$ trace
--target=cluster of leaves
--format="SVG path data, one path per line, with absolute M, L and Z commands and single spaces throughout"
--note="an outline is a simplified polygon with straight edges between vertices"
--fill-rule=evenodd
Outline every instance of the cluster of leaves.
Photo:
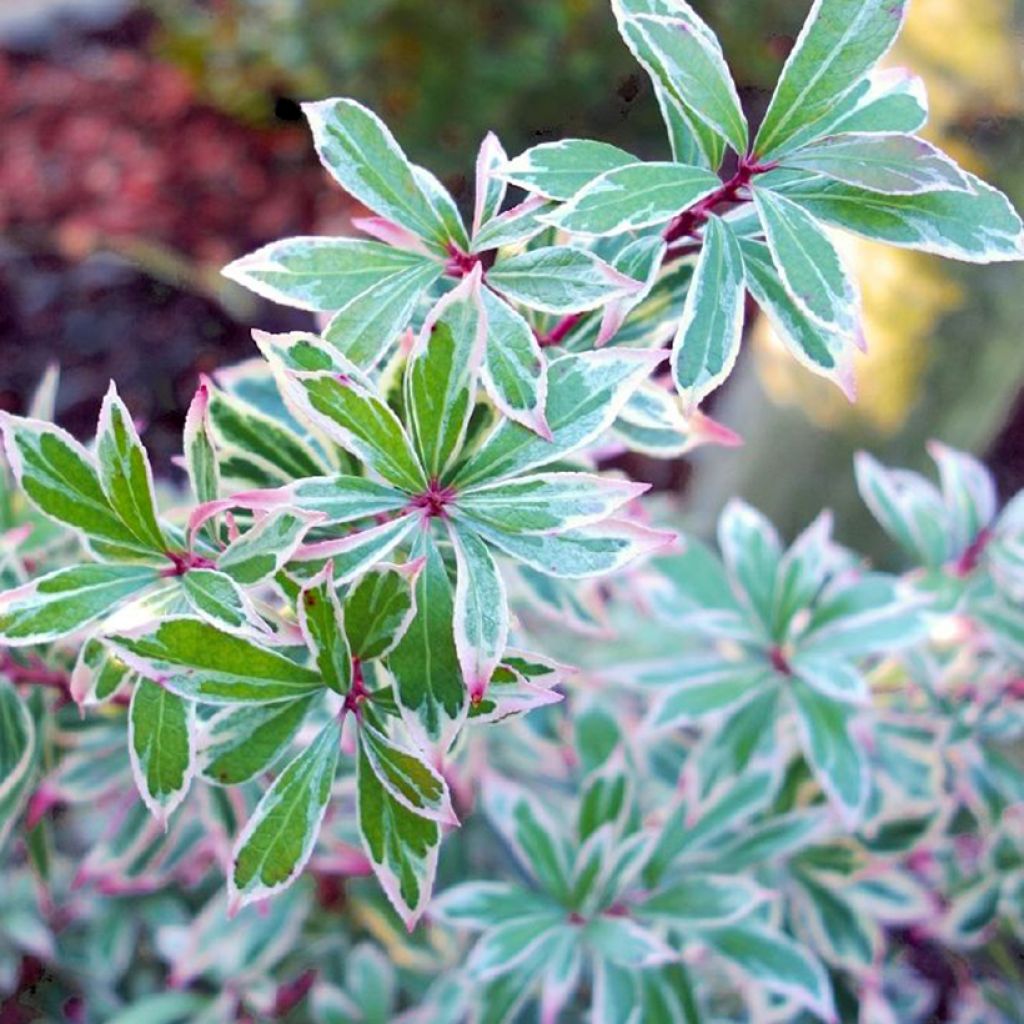
M 373 873 L 390 910 L 372 895 L 355 927 L 382 934 L 393 913 L 411 930 L 430 907 L 442 837 L 476 798 L 534 883 L 500 883 L 501 857 L 485 853 L 491 881 L 453 888 L 432 905 L 433 930 L 482 932 L 466 963 L 400 995 L 422 1020 L 509 1019 L 529 1002 L 545 1021 L 580 1012 L 600 1021 L 830 1019 L 862 1004 L 909 1020 L 924 1003 L 889 976 L 906 968 L 891 928 L 919 924 L 926 892 L 967 910 L 944 920 L 954 943 L 980 934 L 1019 890 L 1012 836 L 998 846 L 998 889 L 986 862 L 966 862 L 955 840 L 964 829 L 986 847 L 1018 795 L 1004 745 L 1017 726 L 1005 703 L 1022 653 L 1020 504 L 996 518 L 990 481 L 969 459 L 938 448 L 944 491 L 862 461 L 858 468 L 867 503 L 924 570 L 899 578 L 868 572 L 819 519 L 788 550 L 757 512 L 735 503 L 719 525 L 724 568 L 697 541 L 620 584 L 575 583 L 631 568 L 677 540 L 644 522 L 634 500 L 647 488 L 600 469 L 599 459 L 622 448 L 668 458 L 727 435 L 696 408 L 735 363 L 748 288 L 801 360 L 845 385 L 859 332 L 856 293 L 823 224 L 972 260 L 1022 257 L 1022 223 L 1004 198 L 912 135 L 925 116 L 916 82 L 874 70 L 902 20 L 902 0 L 818 0 L 753 143 L 717 41 L 684 0 L 614 0 L 621 35 L 651 76 L 670 130 L 673 160 L 648 164 L 605 144 L 576 139 L 536 147 L 510 161 L 493 134 L 480 147 L 471 224 L 432 173 L 410 162 L 380 119 L 351 99 L 306 105 L 322 163 L 373 214 L 356 223 L 369 238 L 288 238 L 230 264 L 226 275 L 269 298 L 330 315 L 321 334 L 254 335 L 263 358 L 201 383 L 188 415 L 182 452 L 190 498 L 158 502 L 145 449 L 113 384 L 88 449 L 50 422 L 51 387 L 29 417 L 2 417 L 7 466 L 0 568 L 0 839 L 26 820 L 20 891 L 34 871 L 77 907 L 77 891 L 154 895 L 173 885 L 211 903 L 189 926 L 154 927 L 153 946 L 182 995 L 167 1019 L 289 1013 L 314 984 L 317 1020 L 351 1020 L 366 980 L 383 1021 L 395 1011 L 389 973 L 368 951 L 366 975 L 293 976 L 302 921 L 318 921 L 299 875 L 311 869 L 325 910 L 338 880 Z M 591 687 L 568 688 L 563 664 L 533 651 L 543 618 L 602 636 L 601 597 L 646 595 L 646 620 L 629 626 L 643 657 L 593 673 Z M 51 842 L 48 811 L 57 805 L 87 812 L 100 801 L 111 819 Z M 232 931 L 223 914 L 278 896 L 274 927 Z M 978 659 L 978 700 L 972 714 L 944 690 L 962 677 L 961 650 Z M 445 963 L 445 952 L 387 932 L 395 963 Z M 245 964 L 217 962 L 220 945 L 243 933 Z M 968 632 L 952 655 L 935 637 L 952 622 Z M 92 1002 L 106 1008 L 123 998 L 112 978 Z M 694 985 L 687 964 L 708 954 L 708 975 Z M 670 342 L 671 380 L 651 379 Z M 252 961 L 280 984 L 250 985 Z M 63 878 L 70 847 L 82 864 Z M 508 207 L 510 184 L 530 194 Z M 908 831 L 907 802 L 923 809 Z M 466 870 L 480 862 L 464 839 Z M 730 149 L 736 171 L 719 176 Z

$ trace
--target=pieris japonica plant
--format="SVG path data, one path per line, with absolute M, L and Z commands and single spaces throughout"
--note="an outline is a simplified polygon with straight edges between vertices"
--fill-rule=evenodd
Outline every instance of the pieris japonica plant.
M 901 575 L 876 572 L 834 539 L 826 512 L 787 548 L 760 513 L 736 501 L 720 517 L 717 556 L 638 503 L 647 486 L 602 467 L 623 450 L 674 459 L 700 444 L 735 440 L 698 408 L 737 360 L 748 291 L 796 359 L 853 393 L 852 352 L 863 344 L 856 291 L 829 228 L 977 262 L 1024 258 L 1022 223 L 1004 197 L 914 134 L 927 118 L 920 81 L 877 66 L 901 27 L 904 0 L 816 0 L 753 140 L 717 39 L 684 0 L 612 0 L 620 34 L 650 77 L 668 129 L 667 160 L 647 162 L 599 141 L 563 139 L 510 158 L 492 134 L 480 146 L 470 222 L 432 173 L 410 162 L 377 115 L 350 99 L 304 107 L 323 166 L 370 213 L 354 222 L 362 237 L 284 239 L 230 264 L 226 276 L 265 297 L 320 314 L 321 333 L 253 334 L 261 357 L 202 381 L 187 415 L 181 460 L 188 490 L 158 489 L 132 417 L 112 383 L 88 446 L 52 424 L 52 380 L 28 417 L 4 415 L 5 471 L 0 546 L 0 836 L 8 862 L 0 895 L 0 978 L 9 989 L 34 985 L 25 963 L 55 965 L 33 1004 L 49 1019 L 394 1021 L 922 1021 L 940 1005 L 968 1020 L 1009 1020 L 1024 991 L 1007 965 L 1020 953 L 1024 868 L 1016 755 L 1024 650 L 1024 508 L 1017 499 L 999 515 L 987 471 L 967 456 L 936 446 L 942 488 L 861 457 L 856 470 L 864 501 L 914 565 Z

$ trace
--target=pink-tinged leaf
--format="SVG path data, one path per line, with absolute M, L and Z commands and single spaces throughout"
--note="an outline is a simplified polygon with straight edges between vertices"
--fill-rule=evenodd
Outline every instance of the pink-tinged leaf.
M 504 179 L 494 174 L 495 170 L 507 162 L 507 154 L 494 132 L 487 132 L 479 151 L 476 164 L 474 213 L 471 234 L 475 237 L 483 225 L 499 213 L 505 196 L 507 185 Z
M 397 249 L 427 256 L 433 256 L 431 252 L 421 239 L 396 223 L 383 217 L 373 216 L 351 218 L 351 223 L 353 227 L 377 240 Z
M 411 532 L 420 517 L 414 513 L 408 513 L 400 517 L 375 527 L 355 532 L 339 538 L 314 542 L 302 546 L 294 554 L 293 561 L 300 562 L 334 559 L 335 583 L 339 585 L 350 581 L 390 554 Z

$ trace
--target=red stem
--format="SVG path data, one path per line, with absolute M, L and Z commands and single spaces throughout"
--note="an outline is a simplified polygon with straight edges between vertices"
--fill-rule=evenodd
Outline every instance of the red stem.
M 67 693 L 71 681 L 65 672 L 49 669 L 38 657 L 33 656 L 30 664 L 22 664 L 6 653 L 0 657 L 0 673 L 8 677 L 13 683 L 30 684 L 52 687 Z
M 662 258 L 662 266 L 676 259 L 700 250 L 699 231 L 710 215 L 723 207 L 746 201 L 740 193 L 749 186 L 754 177 L 777 167 L 775 162 L 761 163 L 751 156 L 742 156 L 733 176 L 712 193 L 681 212 L 673 219 L 662 235 L 668 246 Z M 556 323 L 550 331 L 537 337 L 542 348 L 560 343 L 582 318 L 583 314 L 577 313 L 565 317 Z M 685 243 L 673 246 L 674 241 Z

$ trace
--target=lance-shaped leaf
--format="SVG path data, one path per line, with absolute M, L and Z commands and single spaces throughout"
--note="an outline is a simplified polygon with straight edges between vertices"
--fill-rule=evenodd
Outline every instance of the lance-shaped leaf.
M 809 656 L 828 658 L 858 658 L 877 653 L 891 653 L 915 644 L 925 636 L 927 623 L 919 600 L 912 600 L 900 594 L 894 581 L 876 575 L 861 586 L 853 589 L 855 597 L 870 595 L 871 605 L 855 607 L 840 590 L 833 602 L 824 602 L 818 607 L 806 632 L 801 638 L 800 651 Z
M 351 300 L 333 316 L 323 333 L 323 338 L 363 370 L 371 369 L 386 355 L 394 341 L 408 325 L 422 296 L 441 277 L 442 265 L 431 261 L 386 278 Z
M 96 637 L 91 637 L 82 645 L 70 679 L 69 688 L 72 698 L 82 708 L 109 700 L 117 693 L 132 675 L 131 670 L 106 644 Z
M 279 488 L 239 493 L 231 499 L 234 505 L 256 511 L 273 509 L 285 506 L 321 515 L 323 525 L 343 524 L 373 517 L 401 509 L 408 501 L 408 495 L 390 486 L 361 477 L 343 474 L 329 477 L 310 477 Z
M 718 522 L 718 540 L 723 560 L 731 576 L 740 586 L 749 606 L 767 627 L 771 625 L 775 582 L 782 556 L 782 545 L 774 527 L 759 511 L 735 498 L 727 504 Z
M 655 700 L 650 712 L 647 724 L 651 730 L 676 729 L 709 716 L 729 713 L 751 700 L 772 683 L 772 675 L 763 666 L 746 663 L 736 664 L 725 663 L 681 679 L 677 685 L 671 685 L 671 668 L 666 670 L 666 692 Z
M 614 300 L 604 308 L 595 346 L 600 348 L 614 338 L 630 313 L 648 297 L 656 284 L 668 245 L 660 235 L 638 237 L 625 245 L 610 261 L 615 268 L 638 282 L 640 286 L 639 290 L 627 296 Z
M 413 171 L 416 181 L 429 200 L 446 232 L 443 250 L 445 254 L 449 255 L 453 246 L 464 251 L 469 248 L 469 238 L 457 206 L 451 195 L 437 177 L 429 170 L 421 166 L 413 165 Z
M 809 370 L 836 383 L 851 398 L 854 386 L 852 360 L 855 344 L 852 338 L 824 327 L 810 318 L 794 300 L 780 277 L 767 246 L 753 240 L 742 239 L 740 243 L 744 259 L 746 286 L 769 321 L 781 343 L 794 358 Z
M 544 895 L 508 882 L 482 881 L 462 883 L 447 889 L 430 904 L 430 917 L 466 930 L 481 931 L 511 921 L 557 911 L 558 906 Z
M 441 831 L 437 821 L 414 813 L 404 804 L 398 801 L 381 782 L 368 756 L 365 744 L 359 744 L 357 779 L 358 821 L 364 848 L 373 866 L 374 871 L 391 904 L 411 931 L 430 899 L 436 868 Z
M 836 104 L 857 87 L 862 78 L 888 50 L 901 28 L 908 0 L 815 0 L 798 39 L 786 62 L 754 144 L 755 151 L 763 160 L 785 152 L 794 136 L 828 120 Z
M 637 916 L 663 921 L 674 929 L 682 930 L 724 926 L 733 923 L 749 914 L 758 904 L 763 902 L 769 894 L 750 880 L 742 877 L 689 873 L 685 878 L 662 887 L 642 899 L 635 909 Z
M 508 246 L 524 244 L 545 230 L 547 226 L 541 218 L 555 207 L 555 203 L 535 195 L 494 218 L 482 227 L 473 240 L 472 252 L 479 253 Z
M 636 560 L 674 543 L 678 537 L 672 532 L 655 530 L 624 520 L 608 519 L 594 525 L 562 532 L 541 535 L 504 533 L 477 523 L 476 530 L 483 538 L 503 552 L 545 574 L 563 578 L 577 579 L 613 572 Z
M 721 180 L 708 170 L 699 167 L 663 162 L 633 164 L 607 172 L 594 180 L 546 218 L 548 222 L 563 230 L 588 237 L 609 236 L 664 223 L 683 210 L 709 195 L 721 186 Z
M 15 589 L 0 593 L 0 642 L 12 646 L 32 645 L 51 641 L 76 631 L 109 613 L 122 602 L 158 580 L 158 571 L 144 566 L 88 564 L 56 570 Z
M 454 625 L 454 601 L 451 584 L 440 552 L 429 528 L 429 522 L 425 522 L 412 546 L 410 557 L 425 559 L 415 585 L 416 613 L 404 636 L 388 657 L 388 667 L 395 679 L 397 697 L 404 719 L 415 737 L 425 746 L 445 751 L 463 723 L 467 710 L 467 696 L 455 643 Z
M 421 756 L 399 746 L 386 735 L 364 720 L 359 727 L 360 758 L 364 757 L 389 797 L 416 815 L 447 825 L 458 825 L 453 809 L 447 783 L 440 773 L 423 760 Z
M 411 562 L 401 566 L 387 566 L 365 574 L 354 583 L 346 595 L 344 607 L 346 633 L 354 656 L 362 662 L 386 657 L 403 638 L 416 613 L 415 584 L 422 567 L 421 562 Z
M 836 180 L 871 191 L 889 194 L 913 194 L 937 191 L 969 190 L 970 186 L 964 174 L 950 158 L 926 141 L 904 134 L 879 134 L 841 134 L 827 138 L 803 148 L 782 161 L 782 165 L 823 174 Z
M 590 949 L 610 963 L 630 968 L 648 968 L 677 959 L 678 955 L 658 934 L 635 921 L 624 917 L 611 917 L 602 915 L 594 918 L 585 925 L 583 932 L 583 940 Z
M 671 365 L 676 386 L 692 408 L 729 376 L 738 355 L 743 327 L 745 284 L 743 257 L 737 237 L 720 217 L 712 217 L 707 222 L 703 244 L 695 273 L 687 294 L 682 317 L 673 341 Z
M 322 371 L 284 372 L 285 387 L 289 396 L 324 433 L 373 469 L 389 482 L 405 489 L 417 491 L 425 487 L 426 479 L 411 443 L 397 416 L 369 386 L 361 382 L 359 369 L 339 355 L 335 359 L 345 367 L 341 373 Z M 265 349 L 265 353 L 273 361 L 273 355 Z
M 438 303 L 428 316 L 409 356 L 404 376 L 405 406 L 413 440 L 422 465 L 431 480 L 439 479 L 460 450 L 475 402 L 478 374 L 487 340 L 487 320 L 480 299 L 481 273 L 478 267 Z
M 219 498 L 219 473 L 213 441 L 209 410 L 210 385 L 204 380 L 197 389 L 186 416 L 183 438 L 184 459 L 193 495 L 197 502 L 202 504 Z
M 228 786 L 241 784 L 272 768 L 281 757 L 298 731 L 308 711 L 317 698 L 313 695 L 295 700 L 263 705 L 239 705 L 223 708 L 204 724 L 198 744 L 198 757 L 202 774 L 209 781 Z
M 332 572 L 328 568 L 303 588 L 297 602 L 299 625 L 325 685 L 339 694 L 347 694 L 351 686 L 353 673 L 352 658 L 345 631 L 344 613 L 336 591 Z
M 867 679 L 855 666 L 836 657 L 805 655 L 798 654 L 791 662 L 792 671 L 802 680 L 825 697 L 838 701 L 860 706 L 867 706 L 870 702 L 870 689 Z
M 273 576 L 292 557 L 310 528 L 322 520 L 318 513 L 281 509 L 268 513 L 249 530 L 230 543 L 217 559 L 217 569 L 244 586 L 251 586 Z
M 201 617 L 214 625 L 232 632 L 251 633 L 265 628 L 250 598 L 232 577 L 216 570 L 201 568 L 193 568 L 180 577 L 181 585 L 192 609 Z
M 755 187 L 754 201 L 777 270 L 794 302 L 815 322 L 829 330 L 850 336 L 859 336 L 860 330 L 859 299 L 855 285 L 847 273 L 839 255 L 820 224 L 800 206 L 786 197 Z
M 2 849 L 21 810 L 33 779 L 36 754 L 36 732 L 33 717 L 13 686 L 7 679 L 0 677 L 0 849 Z
M 486 693 L 472 703 L 469 712 L 469 719 L 478 724 L 499 722 L 506 718 L 561 701 L 563 696 L 554 689 L 570 672 L 567 668 L 534 655 L 527 655 L 506 648 L 504 658 L 493 673 Z
M 444 218 L 437 210 L 421 176 L 414 169 L 383 122 L 368 109 L 351 99 L 331 99 L 302 105 L 310 124 L 318 154 L 325 166 L 344 189 L 373 211 L 404 226 L 418 236 L 441 248 L 451 237 Z
M 507 155 L 499 139 L 493 132 L 489 132 L 485 137 L 479 150 L 476 163 L 474 213 L 472 224 L 472 235 L 476 235 L 482 226 L 499 213 L 506 194 L 506 182 L 494 172 L 508 163 Z
M 865 754 L 851 732 L 853 714 L 847 705 L 825 696 L 797 679 L 791 681 L 791 691 L 796 709 L 805 753 L 820 784 L 845 821 L 851 825 L 857 821 L 868 795 L 869 779 Z
M 226 633 L 201 620 L 170 616 L 150 630 L 112 636 L 108 639 L 124 660 L 143 674 L 186 698 L 209 704 L 269 703 L 302 697 L 322 688 L 319 672 L 305 667 L 278 652 L 264 648 L 249 639 Z
M 423 256 L 369 240 L 353 238 L 297 237 L 274 242 L 229 264 L 222 272 L 228 278 L 271 301 L 316 312 L 331 312 L 342 309 L 359 296 L 381 283 L 413 270 L 430 266 L 432 261 Z
M 682 100 L 691 114 L 726 139 L 736 153 L 743 154 L 747 151 L 748 129 L 736 88 L 719 46 L 705 26 L 699 28 L 694 23 L 696 16 L 685 18 L 639 15 L 631 20 L 643 37 L 647 58 L 656 64 L 664 80 L 671 83 L 674 94 Z
M 567 201 L 597 177 L 608 171 L 637 162 L 637 158 L 613 145 L 597 141 L 577 139 L 566 139 L 533 147 L 498 168 L 496 173 L 502 178 L 529 191 L 553 200 Z
M 582 312 L 594 309 L 614 299 L 638 291 L 642 285 L 618 271 L 589 251 L 569 246 L 551 246 L 528 250 L 498 261 L 487 275 L 488 284 L 498 292 L 535 310 L 560 315 Z
M 508 601 L 501 573 L 490 551 L 474 530 L 459 523 L 450 523 L 449 533 L 456 556 L 457 573 L 453 619 L 455 643 L 462 674 L 472 701 L 482 696 L 507 645 L 509 626 Z
M 944 500 L 949 511 L 953 550 L 962 551 L 976 541 L 982 531 L 990 527 L 996 517 L 998 501 L 993 477 L 983 464 L 971 456 L 933 440 L 928 443 L 927 448 L 939 471 Z
M 68 434 L 53 425 L 0 413 L 0 426 L 3 430 L 8 461 L 20 487 L 37 508 L 52 519 L 81 531 L 105 553 L 123 557 L 154 556 L 150 546 L 141 542 L 115 511 L 103 489 L 95 465 L 85 449 Z
M 100 481 L 111 507 L 143 545 L 158 553 L 164 552 L 167 545 L 157 521 L 152 474 L 148 459 L 128 411 L 111 383 L 101 407 L 96 442 L 96 456 Z
M 518 422 L 542 436 L 548 436 L 549 430 L 545 416 L 547 389 L 547 363 L 533 329 L 519 313 L 489 289 L 484 289 L 481 296 L 486 317 L 487 340 L 482 379 L 488 394 L 503 416 Z
M 288 887 L 299 875 L 312 853 L 330 797 L 340 749 L 341 723 L 335 717 L 321 731 L 313 742 L 287 765 L 264 795 L 235 843 L 229 880 L 229 906 L 235 911 L 246 904 L 272 895 Z
M 521 474 L 530 469 L 558 460 L 590 444 L 609 427 L 632 392 L 664 357 L 662 353 L 622 349 L 614 349 L 577 355 L 567 354 L 549 363 L 547 420 L 551 435 L 549 441 L 516 423 L 504 421 L 495 428 L 482 445 L 454 474 L 452 484 L 461 489 L 477 483 Z
M 471 519 L 506 533 L 548 533 L 590 525 L 603 520 L 646 491 L 650 485 L 584 473 L 561 472 L 530 475 L 471 487 L 458 494 L 454 505 Z
M 352 533 L 340 538 L 310 543 L 297 550 L 294 561 L 319 563 L 328 559 L 332 560 L 335 583 L 339 585 L 351 581 L 388 556 L 409 535 L 421 518 L 417 513 L 410 513 L 377 526 Z
M 820 177 L 785 185 L 786 195 L 801 205 L 821 221 L 841 227 L 870 239 L 973 263 L 1012 261 L 1024 259 L 1024 227 L 1018 214 L 1003 194 L 973 175 L 964 172 L 971 191 L 957 190 L 895 196 L 872 192 Z
M 305 439 L 299 436 L 289 427 L 235 395 L 221 389 L 207 385 L 209 390 L 209 420 L 215 436 L 224 448 L 233 454 L 244 453 L 247 457 L 257 459 L 286 480 L 300 477 L 317 476 L 325 471 L 325 467 Z
M 928 103 L 925 85 L 920 77 L 903 68 L 876 68 L 866 77 L 863 89 L 854 90 L 846 99 L 837 118 L 828 124 L 828 133 L 915 133 L 925 126 L 928 118 Z M 796 136 L 792 141 L 795 149 Z
M 828 1020 L 836 1019 L 832 991 L 826 974 L 820 963 L 807 951 L 779 932 L 750 921 L 719 929 L 709 930 L 702 937 L 714 951 L 737 967 L 751 979 L 774 993 L 792 999 Z
M 168 818 L 186 797 L 195 769 L 195 749 L 194 745 L 195 717 L 194 705 L 149 679 L 139 679 L 135 686 L 129 711 L 128 741 L 131 764 L 137 787 L 145 804 L 166 830 Z

